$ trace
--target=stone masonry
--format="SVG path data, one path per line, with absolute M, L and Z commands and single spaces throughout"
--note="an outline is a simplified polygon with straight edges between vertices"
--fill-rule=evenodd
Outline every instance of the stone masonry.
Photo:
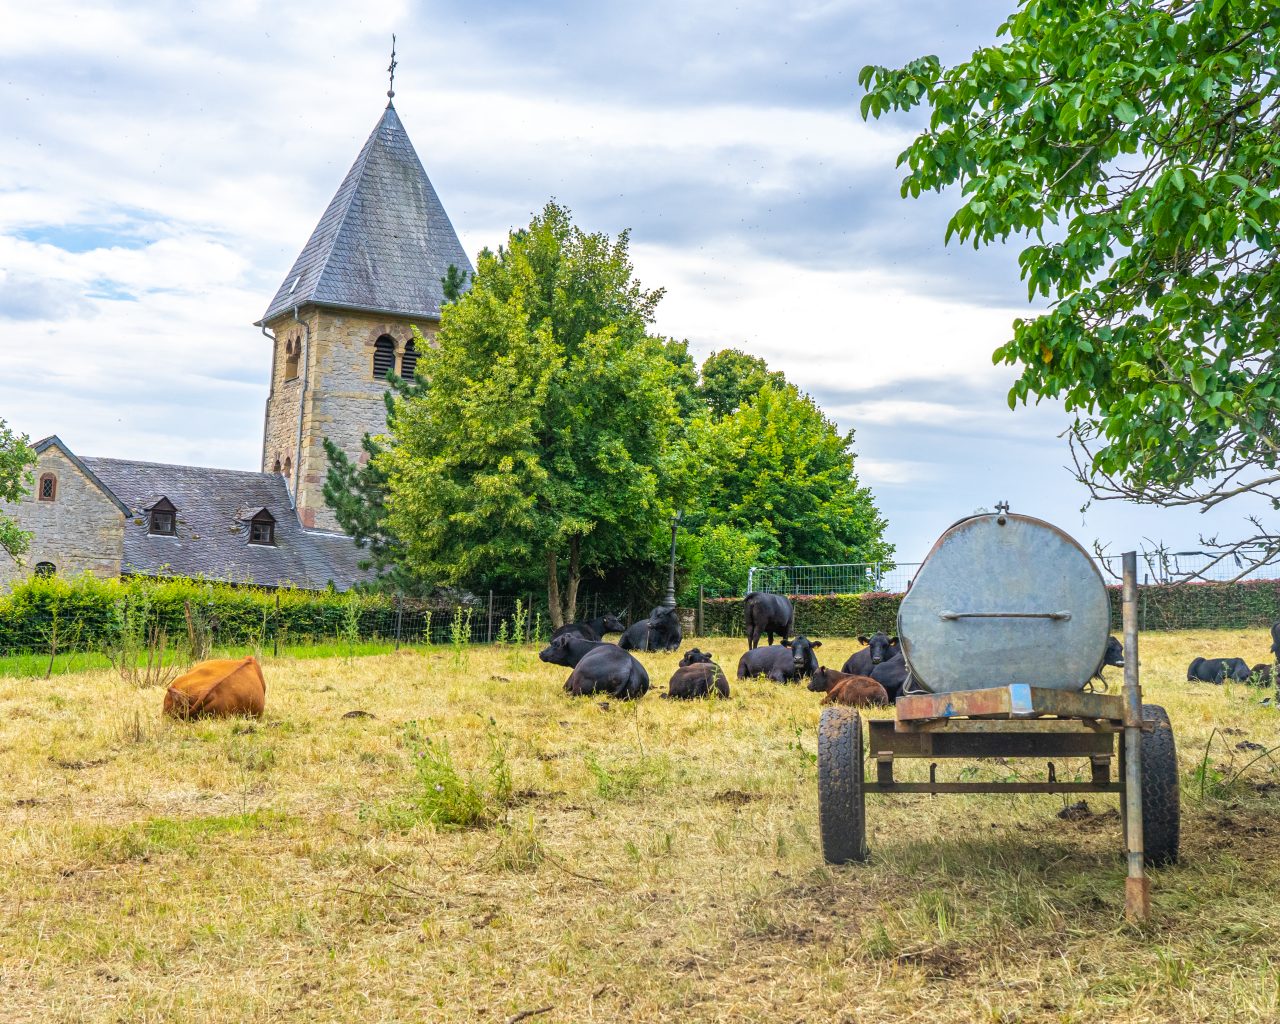
M 311 307 L 299 310 L 300 324 L 291 314 L 277 318 L 266 325 L 275 337 L 274 374 L 267 404 L 262 469 L 272 472 L 277 462 L 294 470 L 288 484 L 295 497 L 300 522 L 307 528 L 337 531 L 341 528 L 322 495 L 329 464 L 322 442 L 328 438 L 355 460 L 362 455 L 361 441 L 366 433 L 376 435 L 386 430 L 384 394 L 389 385 L 373 376 L 375 341 L 385 334 L 396 341 L 396 372 L 400 374 L 405 346 L 412 337 L 412 321 L 394 316 Z M 305 368 L 300 360 L 297 379 L 286 380 L 286 345 L 294 338 L 302 339 Z M 433 340 L 438 323 L 422 319 L 416 323 L 426 340 Z M 300 415 L 302 450 L 298 454 Z
M 35 485 L 29 495 L 17 503 L 0 503 L 0 511 L 16 517 L 22 527 L 33 535 L 29 550 L 17 563 L 6 556 L 0 558 L 0 585 L 28 575 L 38 562 L 51 562 L 59 575 L 69 576 L 87 572 L 100 577 L 114 577 L 120 574 L 123 555 L 125 517 L 119 506 L 55 444 L 41 452 L 34 473 Z M 58 484 L 54 501 L 37 500 L 40 477 L 46 473 L 53 473 Z

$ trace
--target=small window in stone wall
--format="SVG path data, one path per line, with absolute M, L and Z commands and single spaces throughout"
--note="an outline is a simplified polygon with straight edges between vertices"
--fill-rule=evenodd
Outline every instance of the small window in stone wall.
M 56 500 L 57 492 L 57 482 L 56 475 L 52 473 L 44 473 L 39 479 L 38 489 L 37 493 L 39 501 L 48 502 L 52 502 Z
M 288 381 L 298 378 L 299 373 L 299 363 L 301 348 L 301 338 L 293 338 L 286 342 L 285 352 L 286 358 L 285 362 L 284 379 Z
M 281 461 L 278 456 L 274 463 L 273 472 L 279 475 L 282 471 L 282 465 Z
M 283 471 L 286 476 L 291 476 L 292 472 L 292 462 L 291 457 L 286 457 L 284 461 Z
M 374 349 L 373 366 L 373 379 L 380 381 L 385 381 L 389 372 L 395 369 L 395 341 L 389 335 L 383 335 L 376 340 Z
M 34 576 L 44 578 L 55 576 L 57 571 L 55 564 L 47 561 L 40 561 L 35 564 L 34 569 Z
M 419 354 L 416 348 L 414 341 L 410 340 L 406 344 L 401 361 L 401 377 L 408 381 L 412 381 L 414 378 Z

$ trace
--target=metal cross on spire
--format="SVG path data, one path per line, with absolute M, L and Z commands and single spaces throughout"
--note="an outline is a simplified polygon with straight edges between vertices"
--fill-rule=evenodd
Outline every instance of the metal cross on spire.
M 395 70 L 397 65 L 395 49 L 396 37 L 393 32 L 392 41 L 391 59 L 387 70 L 388 70 L 390 78 L 387 94 L 389 99 L 394 98 L 394 82 Z

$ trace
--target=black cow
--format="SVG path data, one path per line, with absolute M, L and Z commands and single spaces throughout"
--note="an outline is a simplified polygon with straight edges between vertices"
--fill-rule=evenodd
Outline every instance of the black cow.
M 708 697 L 712 688 L 722 697 L 727 698 L 730 694 L 726 677 L 720 667 L 714 662 L 712 653 L 693 648 L 682 657 L 679 667 L 670 679 L 668 692 L 662 697 L 673 699 L 691 699 Z
M 1187 670 L 1187 680 L 1220 684 L 1228 679 L 1240 682 L 1247 682 L 1252 672 L 1244 660 L 1239 658 L 1207 658 L 1198 657 L 1192 661 Z
M 1268 686 L 1272 684 L 1273 680 L 1273 665 L 1266 663 L 1254 665 L 1248 682 L 1252 685 Z
M 648 674 L 641 663 L 629 653 L 612 644 L 598 644 L 595 648 L 586 652 L 579 661 L 564 686 L 566 692 L 574 696 L 608 693 L 616 699 L 623 700 L 638 699 L 648 692 L 650 685 Z
M 540 660 L 549 663 L 575 668 L 585 655 L 596 648 L 614 645 L 588 639 L 577 634 L 568 633 L 552 639 L 546 648 L 539 653 Z
M 910 677 L 906 662 L 899 649 L 898 655 L 881 662 L 873 667 L 870 677 L 883 686 L 888 696 L 890 702 L 894 702 L 900 696 Z
M 1109 636 L 1102 660 L 1092 678 L 1102 679 L 1103 668 L 1110 666 L 1117 667 L 1125 667 L 1123 645 L 1117 637 Z
M 560 627 L 551 634 L 552 641 L 563 634 L 576 633 L 590 640 L 602 640 L 607 633 L 623 633 L 626 628 L 618 616 L 608 612 L 606 615 L 586 621 L 570 623 Z
M 653 608 L 649 617 L 638 621 L 626 629 L 617 645 L 626 650 L 649 651 L 674 651 L 678 649 L 682 640 L 682 633 L 676 608 L 659 607 Z
M 774 644 L 774 636 L 777 632 L 784 643 L 794 632 L 794 608 L 790 600 L 781 595 L 753 592 L 744 598 L 744 616 L 749 649 L 757 649 L 761 635 L 767 635 L 769 645 Z
M 871 676 L 875 666 L 885 661 L 901 657 L 902 653 L 897 636 L 889 637 L 883 632 L 877 632 L 871 636 L 859 636 L 857 639 L 866 646 L 849 657 L 841 669 L 843 673 Z
M 1270 630 L 1273 642 L 1270 648 L 1277 662 L 1280 662 L 1280 620 L 1273 624 Z
M 758 676 L 766 676 L 776 682 L 789 682 L 812 676 L 819 668 L 817 657 L 813 652 L 822 645 L 820 641 L 812 642 L 802 635 L 782 644 L 756 648 L 745 653 L 740 659 L 736 675 L 740 679 Z

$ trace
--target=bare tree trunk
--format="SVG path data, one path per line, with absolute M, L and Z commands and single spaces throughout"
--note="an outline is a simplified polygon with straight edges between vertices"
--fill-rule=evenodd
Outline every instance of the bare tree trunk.
M 577 600 L 580 581 L 580 535 L 575 534 L 571 539 L 570 546 L 570 557 L 567 590 L 567 601 L 565 615 L 565 621 L 570 622 L 577 621 Z
M 558 560 L 555 550 L 547 550 L 547 570 L 548 576 L 547 585 L 548 603 L 552 629 L 557 629 L 564 625 L 565 621 L 561 605 L 558 575 Z

